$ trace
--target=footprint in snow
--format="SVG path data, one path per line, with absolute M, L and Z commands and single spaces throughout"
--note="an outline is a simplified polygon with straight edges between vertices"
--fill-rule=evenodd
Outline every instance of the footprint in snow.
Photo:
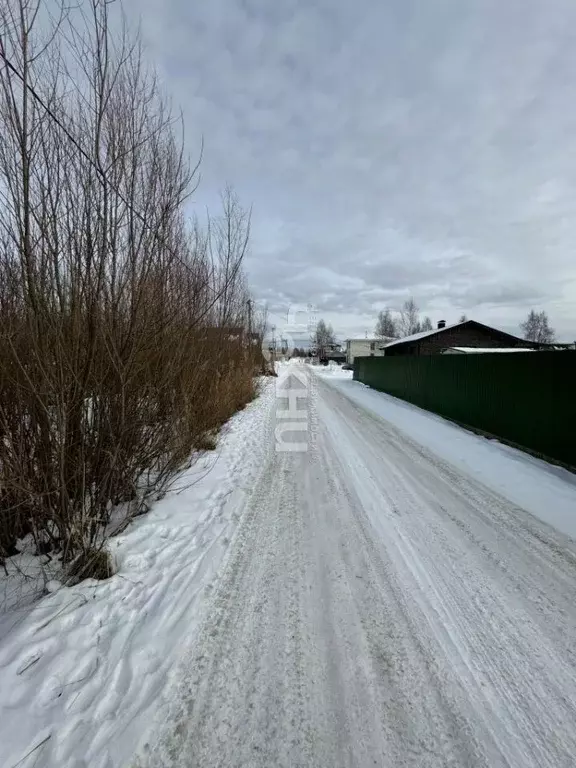
M 54 705 L 62 695 L 63 691 L 63 686 L 61 681 L 57 678 L 51 675 L 43 684 L 40 688 L 35 704 L 35 709 L 45 709 Z
M 16 670 L 16 675 L 20 676 L 32 667 L 41 659 L 43 654 L 41 650 L 38 649 L 25 655 L 19 663 Z

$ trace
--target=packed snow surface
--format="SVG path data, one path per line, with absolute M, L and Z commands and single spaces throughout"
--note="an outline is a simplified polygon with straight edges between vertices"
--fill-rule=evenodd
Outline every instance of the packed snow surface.
M 180 683 L 162 707 L 133 764 L 141 768 L 310 766 L 316 768 L 391 766 L 555 768 L 573 766 L 576 752 L 576 610 L 573 597 L 576 586 L 576 543 L 509 499 L 499 474 L 521 462 L 533 486 L 543 485 L 532 506 L 545 519 L 549 505 L 576 503 L 575 484 L 533 461 L 503 452 L 500 447 L 411 408 L 405 431 L 386 418 L 399 404 L 328 372 L 310 372 L 309 397 L 298 402 L 311 427 L 307 452 L 275 451 L 273 439 L 238 529 L 207 615 L 180 672 Z M 452 463 L 426 444 L 437 427 L 440 443 L 462 436 L 459 448 L 468 460 Z M 365 407 L 364 392 L 382 400 L 382 408 Z M 487 452 L 478 468 L 473 447 L 483 442 Z M 288 385 L 296 392 L 302 388 L 299 372 Z M 422 443 L 410 437 L 420 419 Z
M 357 405 L 398 428 L 402 433 L 467 475 L 475 478 L 510 501 L 576 539 L 576 475 L 566 470 L 537 459 L 523 452 L 465 430 L 442 418 L 406 402 L 372 389 L 343 375 L 348 372 L 337 373 L 329 378 L 338 390 Z
M 175 490 L 112 542 L 119 573 L 108 580 L 55 590 L 23 613 L 0 641 L 0 766 L 20 768 L 289 768 L 433 768 L 569 768 L 576 753 L 576 541 L 576 485 L 573 475 L 461 429 L 441 419 L 350 380 L 351 373 L 296 363 L 278 367 L 280 377 L 226 427 L 215 455 L 192 468 Z M 279 437 L 307 448 L 297 452 L 280 450 Z

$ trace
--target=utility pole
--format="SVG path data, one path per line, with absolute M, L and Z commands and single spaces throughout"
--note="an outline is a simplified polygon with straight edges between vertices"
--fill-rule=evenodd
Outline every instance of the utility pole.
M 252 329 L 252 301 L 249 297 L 247 300 L 248 328 L 248 359 L 251 365 L 255 365 L 255 359 L 256 359 L 253 346 Z
M 272 325 L 271 327 L 272 335 L 272 340 L 270 349 L 271 353 L 272 368 L 273 367 L 274 368 L 275 359 L 276 345 L 276 340 L 275 335 L 276 325 Z

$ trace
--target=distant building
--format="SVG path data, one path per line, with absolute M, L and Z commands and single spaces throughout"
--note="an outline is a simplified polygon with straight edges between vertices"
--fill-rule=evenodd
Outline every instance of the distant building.
M 533 349 L 549 349 L 550 345 L 536 343 L 525 340 L 473 320 L 469 320 L 447 326 L 444 321 L 439 321 L 437 329 L 418 333 L 386 343 L 381 345 L 381 353 L 385 355 L 428 355 L 439 354 L 448 349 L 465 349 L 469 351 L 474 348 L 484 351 L 502 349 L 528 350 Z
M 345 353 L 338 349 L 336 349 L 327 352 L 324 359 L 320 362 L 332 362 L 341 363 L 341 364 L 346 362 L 346 357 Z
M 355 357 L 383 356 L 382 345 L 394 339 L 383 337 L 378 338 L 369 338 L 347 339 L 345 345 L 346 363 L 353 364 Z
M 322 364 L 326 364 L 330 361 L 340 363 L 344 363 L 346 359 L 345 354 L 342 349 L 342 345 L 338 342 L 333 343 L 325 345 L 327 346 L 320 352 L 313 346 L 311 348 L 311 352 L 313 356 L 318 358 L 318 362 Z

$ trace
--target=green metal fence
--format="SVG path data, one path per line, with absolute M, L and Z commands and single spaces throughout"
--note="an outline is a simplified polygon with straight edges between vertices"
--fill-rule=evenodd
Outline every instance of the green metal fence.
M 354 378 L 372 387 L 469 426 L 492 434 L 549 457 L 576 467 L 576 352 L 570 351 L 468 354 L 418 356 L 360 357 L 354 361 Z

